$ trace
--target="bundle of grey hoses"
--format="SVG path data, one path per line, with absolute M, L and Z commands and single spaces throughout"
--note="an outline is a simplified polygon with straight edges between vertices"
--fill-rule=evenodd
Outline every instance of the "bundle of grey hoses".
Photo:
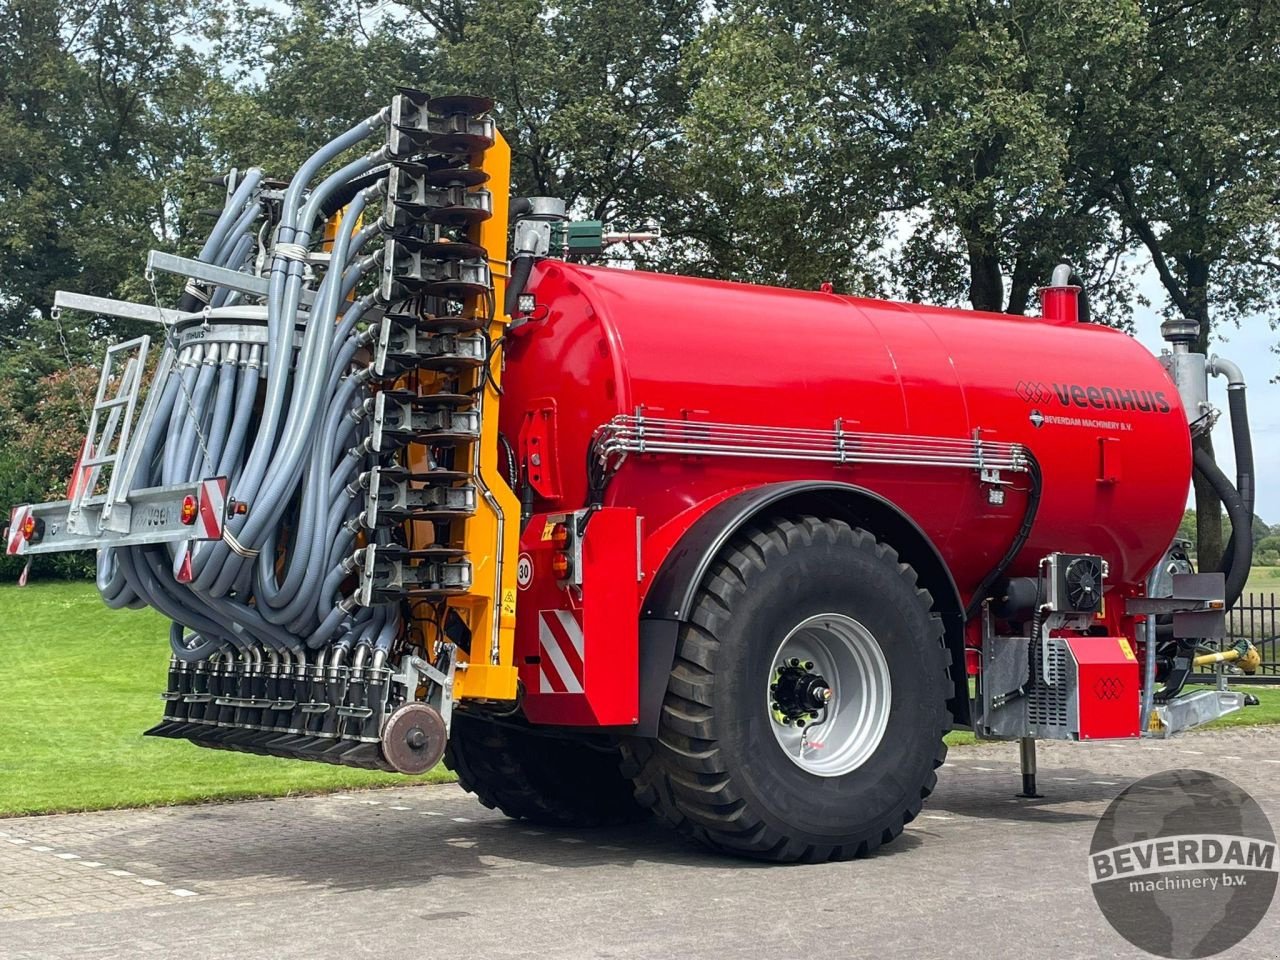
M 307 252 L 323 227 L 325 203 L 387 159 L 386 147 L 346 164 L 311 187 L 319 172 L 359 142 L 384 128 L 388 114 L 384 111 L 365 120 L 314 153 L 295 174 L 281 199 L 275 236 L 267 247 L 261 170 L 248 170 L 226 204 L 198 259 L 238 271 L 269 272 L 266 344 L 209 343 L 182 347 L 166 378 L 149 389 L 162 392 L 149 431 L 130 442 L 144 444 L 131 490 L 226 476 L 229 502 L 249 505 L 246 513 L 229 516 L 223 541 L 198 541 L 187 558 L 176 543 L 105 549 L 98 556 L 97 586 L 110 607 L 153 606 L 172 621 L 171 640 L 174 656 L 188 664 L 215 656 L 300 664 L 352 652 L 384 662 L 401 624 L 396 605 L 361 607 L 338 592 L 348 576 L 361 506 L 352 481 L 376 462 L 365 446 L 369 371 L 352 363 L 374 334 L 360 330 L 361 317 L 376 303 L 372 295 L 350 300 L 360 280 L 381 264 L 381 252 L 361 253 L 378 232 L 377 221 L 360 228 L 362 210 L 378 195 L 376 183 L 351 197 L 318 287 L 311 289 Z M 240 295 L 224 287 L 189 287 L 187 292 L 214 308 L 235 305 Z M 178 582 L 178 566 L 189 558 L 190 582 Z

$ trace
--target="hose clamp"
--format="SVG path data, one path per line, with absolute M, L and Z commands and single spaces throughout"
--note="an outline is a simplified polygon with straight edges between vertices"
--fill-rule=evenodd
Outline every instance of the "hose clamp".
M 278 242 L 274 245 L 273 252 L 274 256 L 281 257 L 285 259 L 306 262 L 309 260 L 309 252 L 306 246 L 297 243 L 285 242 Z
M 247 548 L 240 544 L 229 528 L 224 527 L 223 532 L 223 540 L 235 554 L 246 559 L 253 559 L 259 556 L 260 552 L 259 550 Z
M 183 291 L 207 306 L 211 300 L 211 293 L 194 280 L 188 280 Z

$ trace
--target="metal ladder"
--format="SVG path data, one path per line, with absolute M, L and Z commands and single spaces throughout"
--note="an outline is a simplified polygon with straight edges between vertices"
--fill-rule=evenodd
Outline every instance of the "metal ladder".
M 84 446 L 72 476 L 69 492 L 68 530 L 78 534 L 97 534 L 99 530 L 89 530 L 81 510 L 87 502 L 97 502 L 93 495 L 102 467 L 111 466 L 106 494 L 102 499 L 101 524 L 111 529 L 109 519 L 113 508 L 125 502 L 128 492 L 128 479 L 133 470 L 119 470 L 121 458 L 127 450 L 151 337 L 144 335 L 108 348 L 105 355 Z M 113 374 L 119 361 L 125 365 L 118 378 Z

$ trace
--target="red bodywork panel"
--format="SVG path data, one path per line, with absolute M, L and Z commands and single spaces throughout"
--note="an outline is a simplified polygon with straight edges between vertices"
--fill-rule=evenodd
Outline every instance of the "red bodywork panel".
M 633 508 L 603 508 L 591 514 L 581 541 L 579 586 L 564 584 L 551 569 L 557 546 L 552 535 L 557 524 L 574 519 L 563 515 L 535 515 L 522 534 L 519 567 L 515 656 L 524 690 L 523 712 L 534 723 L 600 726 L 631 725 L 638 721 L 639 682 L 638 661 L 639 601 L 637 515 Z
M 1139 720 L 1140 677 L 1138 661 L 1128 641 L 1119 637 L 1076 637 L 1065 639 L 1077 663 L 1078 675 L 1077 695 L 1078 699 L 1079 734 L 1081 740 L 1136 738 L 1140 737 Z
M 1040 558 L 1054 551 L 1097 554 L 1109 561 L 1108 601 L 1142 593 L 1145 578 L 1172 539 L 1182 515 L 1191 472 L 1190 431 L 1175 388 L 1158 360 L 1132 338 L 1108 327 L 1078 323 L 1067 292 L 1049 300 L 1049 318 L 1031 318 L 577 265 L 547 259 L 535 267 L 529 286 L 544 317 L 512 330 L 505 342 L 501 432 L 527 455 L 534 445 L 553 454 L 538 465 L 534 512 L 567 512 L 587 506 L 587 459 L 594 432 L 619 414 L 762 427 L 831 430 L 838 419 L 847 430 L 866 433 L 984 440 L 1025 445 L 1037 457 L 1044 477 L 1041 503 L 1030 539 L 1006 573 L 1034 577 Z M 605 487 L 603 506 L 634 511 L 642 527 L 640 602 L 665 558 L 699 517 L 729 496 L 761 485 L 795 480 L 849 483 L 876 492 L 917 523 L 940 552 L 966 603 L 1018 533 L 1027 503 L 1027 475 L 1007 474 L 1003 498 L 992 498 L 972 468 L 632 453 Z M 632 576 L 609 618 L 591 616 L 598 574 L 577 601 L 526 589 L 520 596 L 517 632 L 521 655 L 532 655 L 538 611 L 587 604 L 587 650 L 631 662 L 637 607 L 631 604 Z M 538 692 L 539 672 L 523 665 L 530 719 L 552 716 L 546 704 L 565 694 Z M 633 535 L 592 562 L 618 570 L 630 566 Z M 1108 602 L 1107 628 L 1131 635 L 1121 602 Z M 607 707 L 593 698 L 573 722 L 590 722 Z M 626 701 L 606 708 L 611 718 L 626 714 L 634 701 L 625 690 Z M 591 624 L 606 623 L 598 639 Z

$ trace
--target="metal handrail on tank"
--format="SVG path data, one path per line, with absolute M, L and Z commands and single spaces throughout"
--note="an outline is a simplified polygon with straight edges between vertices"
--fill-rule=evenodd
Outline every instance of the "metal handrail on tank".
M 1019 444 L 982 440 L 978 430 L 972 438 L 958 438 L 855 432 L 846 431 L 841 420 L 828 429 L 780 427 L 653 418 L 638 414 L 616 416 L 595 431 L 594 449 L 601 465 L 608 469 L 617 469 L 628 454 L 665 454 L 782 459 L 827 462 L 839 464 L 877 464 L 964 468 L 985 471 L 1028 472 L 1026 449 Z

